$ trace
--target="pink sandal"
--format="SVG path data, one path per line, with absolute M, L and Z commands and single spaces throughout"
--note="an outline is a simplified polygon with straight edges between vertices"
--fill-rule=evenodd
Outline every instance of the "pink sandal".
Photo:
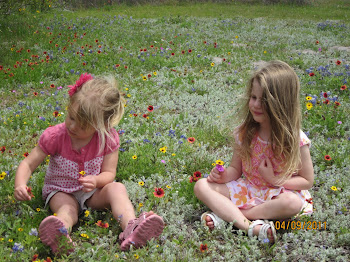
M 63 248 L 63 250 L 67 250 L 67 255 L 73 252 L 74 250 L 71 238 L 70 237 L 67 230 L 64 225 L 64 224 L 58 217 L 54 216 L 49 216 L 44 219 L 41 223 L 39 227 L 39 236 L 44 245 L 50 246 L 51 250 L 56 254 L 61 252 Z M 61 237 L 64 236 L 67 238 L 67 245 L 61 246 L 59 245 L 63 243 L 62 241 L 61 243 Z
M 163 219 L 159 216 L 155 214 L 153 214 L 147 217 L 145 212 L 142 212 L 139 217 L 129 221 L 127 226 L 123 232 L 119 236 L 119 240 L 121 243 L 121 250 L 124 251 L 129 250 L 131 245 L 137 248 L 139 248 L 146 245 L 147 241 L 151 239 L 159 236 L 162 232 L 164 227 L 164 223 Z

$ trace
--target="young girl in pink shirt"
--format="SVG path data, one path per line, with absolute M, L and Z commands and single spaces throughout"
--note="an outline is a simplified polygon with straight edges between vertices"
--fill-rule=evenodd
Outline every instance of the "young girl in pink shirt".
M 39 226 L 39 233 L 41 241 L 46 245 L 50 246 L 54 253 L 60 253 L 59 244 L 63 236 L 70 247 L 68 252 L 72 252 L 73 248 L 69 234 L 73 226 L 77 223 L 80 212 L 88 207 L 95 209 L 111 208 L 114 218 L 120 221 L 123 231 L 119 237 L 122 250 L 128 250 L 130 246 L 139 247 L 144 246 L 147 241 L 160 235 L 164 227 L 164 223 L 161 217 L 151 212 L 143 213 L 136 219 L 133 207 L 124 185 L 114 181 L 116 173 L 118 159 L 119 135 L 113 127 L 118 124 L 124 112 L 125 101 L 118 89 L 116 81 L 113 77 L 102 77 L 94 78 L 88 74 L 83 74 L 74 86 L 70 86 L 69 94 L 70 98 L 68 108 L 68 113 L 64 123 L 46 129 L 41 136 L 38 144 L 27 157 L 20 164 L 16 172 L 14 196 L 19 201 L 31 201 L 31 196 L 28 192 L 27 183 L 32 173 L 45 158 L 50 154 L 50 161 L 46 174 L 42 194 L 45 201 L 56 215 L 45 218 Z
M 305 214 L 312 213 L 312 203 L 309 191 L 313 184 L 314 176 L 313 167 L 309 150 L 310 141 L 301 130 L 301 119 L 299 95 L 300 85 L 298 77 L 289 65 L 281 61 L 273 61 L 268 63 L 253 74 L 247 86 L 242 123 L 234 132 L 235 138 L 234 153 L 229 167 L 225 169 L 221 166 L 213 168 L 208 178 L 199 180 L 196 184 L 194 190 L 197 197 L 213 211 L 202 214 L 202 222 L 211 229 L 220 225 L 221 221 L 233 222 L 236 227 L 246 231 L 250 237 L 257 236 L 260 240 L 272 243 L 276 240 L 274 224 L 268 220 L 291 218 L 301 212 Z

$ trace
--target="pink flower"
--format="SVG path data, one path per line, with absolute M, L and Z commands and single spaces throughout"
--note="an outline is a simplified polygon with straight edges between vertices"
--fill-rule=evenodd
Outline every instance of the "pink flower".
M 70 97 L 71 96 L 74 95 L 83 84 L 88 81 L 93 79 L 92 75 L 85 73 L 86 74 L 82 74 L 78 80 L 76 81 L 75 85 L 71 85 L 67 86 L 71 88 L 70 89 L 68 92 Z
M 224 172 L 224 170 L 225 170 L 223 166 L 221 165 L 216 164 L 216 169 L 220 172 Z

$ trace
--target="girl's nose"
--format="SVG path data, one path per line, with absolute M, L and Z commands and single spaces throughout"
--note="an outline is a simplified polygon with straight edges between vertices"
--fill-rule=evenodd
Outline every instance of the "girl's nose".
M 261 100 L 260 99 L 256 99 L 255 102 L 254 106 L 257 108 L 261 108 Z

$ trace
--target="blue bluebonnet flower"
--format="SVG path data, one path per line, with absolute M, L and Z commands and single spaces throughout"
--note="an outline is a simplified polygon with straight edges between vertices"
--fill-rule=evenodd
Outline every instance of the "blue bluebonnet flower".
M 14 245 L 12 249 L 12 250 L 14 253 L 19 252 L 23 252 L 24 248 L 20 243 L 14 243 Z
M 36 228 L 32 228 L 30 232 L 29 231 L 29 235 L 31 235 L 38 236 L 38 232 Z

